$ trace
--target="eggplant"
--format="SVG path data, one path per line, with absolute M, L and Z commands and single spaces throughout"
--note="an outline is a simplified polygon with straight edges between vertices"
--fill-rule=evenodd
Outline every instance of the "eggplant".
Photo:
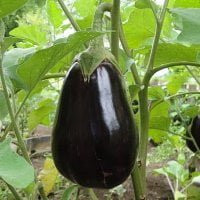
M 192 121 L 192 123 L 190 129 L 191 134 L 193 137 L 196 143 L 200 150 L 200 115 L 197 115 Z M 197 149 L 194 144 L 192 140 L 190 140 L 186 139 L 186 144 L 189 149 L 195 153 L 196 151 L 197 153 Z M 186 136 L 189 137 L 190 137 L 190 135 L 188 131 L 187 130 Z
M 103 61 L 90 76 L 89 82 L 84 80 L 79 62 L 74 63 L 66 76 L 61 93 L 59 104 L 53 130 L 52 139 L 52 154 L 55 165 L 62 175 L 71 181 L 84 187 L 95 188 L 112 188 L 124 182 L 130 174 L 136 160 L 138 148 L 138 135 L 132 112 L 124 89 L 121 75 L 114 65 L 107 61 Z

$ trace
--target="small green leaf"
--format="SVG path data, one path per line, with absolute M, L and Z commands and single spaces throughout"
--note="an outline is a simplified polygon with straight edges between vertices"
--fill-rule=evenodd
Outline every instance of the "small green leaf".
M 61 198 L 61 200 L 71 200 L 71 197 L 73 193 L 77 190 L 78 186 L 79 185 L 72 185 L 68 187 L 64 192 Z
M 34 170 L 33 168 L 25 159 L 14 152 L 12 151 L 10 146 L 11 144 L 11 139 L 9 138 L 0 143 L 0 177 L 6 182 L 12 186 L 16 188 L 24 188 L 34 181 Z
M 164 168 L 165 171 L 170 175 L 174 177 L 179 181 L 183 183 L 187 178 L 188 178 L 189 174 L 188 170 L 185 170 L 183 165 L 180 164 L 176 161 L 172 161 L 174 160 L 170 161 L 167 163 L 167 167 Z
M 1 0 L 0 3 L 0 19 L 11 13 L 16 10 L 23 6 L 28 0 L 19 0 L 15 1 L 11 0 Z

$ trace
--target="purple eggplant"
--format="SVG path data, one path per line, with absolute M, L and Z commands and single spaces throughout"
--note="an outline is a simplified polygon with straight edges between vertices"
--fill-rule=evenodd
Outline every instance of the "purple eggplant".
M 199 115 L 195 117 L 192 122 L 190 129 L 191 134 L 193 137 L 196 143 L 200 150 L 200 115 Z M 197 153 L 197 149 L 194 144 L 192 140 L 190 140 L 186 139 L 186 144 L 189 149 L 195 153 L 196 151 Z M 190 135 L 188 131 L 186 134 L 187 137 L 190 137 Z
M 113 64 L 107 61 L 103 61 L 90 76 L 89 81 L 84 81 L 79 62 L 75 62 L 69 71 L 64 81 L 54 126 L 52 138 L 52 153 L 55 164 L 60 173 L 65 177 L 71 181 L 85 187 L 96 188 L 112 188 L 124 182 L 130 174 L 134 166 L 136 160 L 138 148 L 138 136 L 133 116 L 122 81 L 122 77 L 120 73 Z

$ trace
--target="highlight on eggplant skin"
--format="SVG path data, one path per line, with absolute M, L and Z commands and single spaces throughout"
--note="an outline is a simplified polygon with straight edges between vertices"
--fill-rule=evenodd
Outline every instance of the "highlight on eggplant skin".
M 85 187 L 96 188 L 112 188 L 124 182 L 130 174 L 136 161 L 138 146 L 138 136 L 131 108 L 128 102 L 124 88 L 121 80 L 121 76 L 117 69 L 110 62 L 102 62 L 96 69 L 90 77 L 90 82 L 85 82 L 82 75 L 79 63 L 75 62 L 69 71 L 65 79 L 61 93 L 59 104 L 53 130 L 52 141 L 52 153 L 55 164 L 60 173 L 65 177 L 73 182 Z
M 191 135 L 192 135 L 196 143 L 200 150 L 200 115 L 197 115 L 192 121 L 191 127 L 190 132 L 191 130 Z M 195 146 L 192 140 L 190 140 L 186 139 L 186 144 L 189 149 L 195 153 L 196 151 L 197 153 L 197 148 Z M 187 130 L 186 136 L 189 137 L 190 137 L 190 135 L 188 131 Z

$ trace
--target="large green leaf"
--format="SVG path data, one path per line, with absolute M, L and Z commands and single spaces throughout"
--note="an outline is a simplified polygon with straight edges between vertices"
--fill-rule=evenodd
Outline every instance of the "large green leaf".
M 14 29 L 10 32 L 10 35 L 12 35 L 16 37 L 24 39 L 29 42 L 30 42 L 35 45 L 39 45 L 38 46 L 47 42 L 47 38 L 46 34 L 47 34 L 45 30 L 42 29 L 44 28 L 38 25 L 23 25 L 25 26 L 20 26 Z
M 35 53 L 35 49 L 34 47 L 32 48 L 28 48 L 24 49 L 20 48 L 14 48 L 9 51 L 5 52 L 3 62 L 3 69 L 5 76 L 11 79 L 13 83 L 16 88 L 23 88 L 23 83 L 16 71 L 17 71 L 18 64 L 22 62 L 25 58 L 26 56 L 31 55 L 34 51 Z
M 174 19 L 174 23 L 178 26 L 180 26 L 180 19 L 182 23 L 181 27 L 178 28 L 181 29 L 181 32 L 178 37 L 178 41 L 185 42 L 193 44 L 200 44 L 200 39 L 199 35 L 200 29 L 200 20 L 199 22 L 200 14 L 200 9 L 196 8 L 185 9 L 183 8 L 179 8 L 175 9 L 171 9 L 170 12 L 173 13 Z M 179 21 L 176 21 L 177 20 Z
M 22 80 L 24 84 L 24 89 L 29 91 L 33 89 L 38 82 L 43 78 L 46 73 L 60 61 L 69 53 L 82 45 L 86 42 L 102 34 L 102 32 L 88 31 L 81 31 L 73 34 L 66 39 L 60 40 L 60 43 L 57 44 L 51 47 L 41 50 L 38 51 L 30 57 L 25 62 L 20 65 L 18 69 L 18 73 Z
M 0 3 L 0 19 L 11 13 L 16 10 L 23 6 L 28 0 L 15 0 L 17 1 L 11 0 L 1 0 Z
M 64 192 L 61 198 L 61 200 L 70 200 L 73 193 L 77 190 L 78 186 L 79 185 L 72 185 L 68 187 Z
M 175 0 L 174 7 L 179 8 L 200 8 L 200 1 L 196 0 Z
M 65 18 L 64 17 L 62 14 L 62 11 L 58 5 L 56 1 L 52 0 L 48 0 L 47 3 L 47 12 L 49 20 L 55 28 L 57 28 L 61 26 Z
M 12 151 L 10 146 L 11 144 L 11 139 L 7 139 L 1 143 L 0 144 L 0 177 L 6 182 L 16 188 L 24 188 L 34 181 L 34 170 L 32 166 L 22 157 L 17 154 L 13 151 Z
M 134 9 L 134 10 L 129 17 L 128 21 L 124 24 L 124 29 L 126 36 L 126 38 L 130 48 L 137 48 L 149 38 L 154 36 L 155 30 L 155 22 L 154 17 L 151 10 L 149 9 Z
M 4 94 L 2 90 L 0 90 L 0 120 L 4 119 L 7 115 L 8 113 L 8 111 L 6 101 Z
M 197 55 L 200 49 L 200 47 L 190 46 L 192 47 L 185 46 L 180 44 L 168 43 L 162 43 L 160 44 L 159 44 L 156 52 L 155 61 L 154 65 L 157 66 L 167 63 L 173 62 L 188 61 L 195 62 L 197 57 Z M 149 52 L 146 56 L 145 60 L 145 64 L 146 63 L 149 57 Z

